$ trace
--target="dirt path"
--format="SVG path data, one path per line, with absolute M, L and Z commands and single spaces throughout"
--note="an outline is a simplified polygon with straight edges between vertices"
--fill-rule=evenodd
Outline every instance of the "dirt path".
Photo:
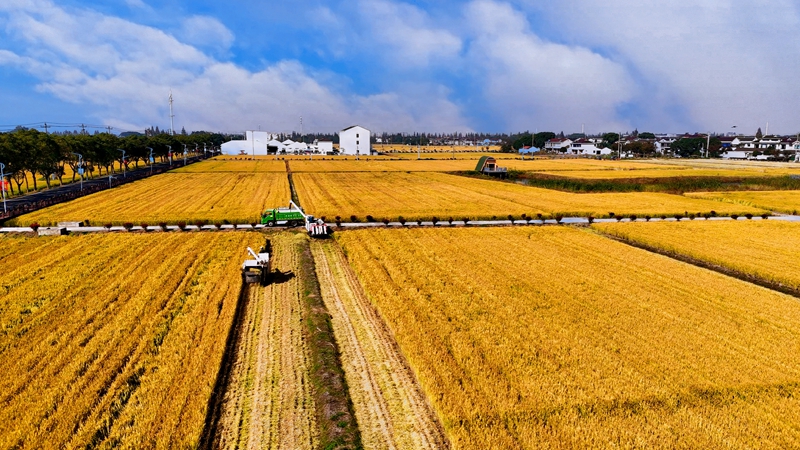
M 228 390 L 225 394 L 213 448 L 247 448 L 296 449 L 315 448 L 318 443 L 315 409 L 309 378 L 309 349 L 302 330 L 303 312 L 300 281 L 294 274 L 298 271 L 298 256 L 292 244 L 293 235 L 280 235 L 273 239 L 274 256 L 273 269 L 282 272 L 273 276 L 273 282 L 267 286 L 249 285 L 247 304 L 245 308 Z
M 341 358 L 359 426 L 364 447 L 372 449 L 438 449 L 449 448 L 444 431 L 395 342 L 393 337 L 365 294 L 337 243 L 330 241 L 315 241 L 311 243 L 324 302 L 332 317 L 333 328 L 341 351 Z

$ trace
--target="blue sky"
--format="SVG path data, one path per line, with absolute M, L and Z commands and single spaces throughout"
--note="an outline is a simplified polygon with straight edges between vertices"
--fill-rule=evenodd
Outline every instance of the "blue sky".
M 563 0 L 556 2 L 535 0 L 411 1 L 377 0 L 214 1 L 84 0 L 3 0 L 0 9 L 0 128 L 41 121 L 112 126 L 117 131 L 169 126 L 167 99 L 171 89 L 174 93 L 176 129 L 235 131 L 259 128 L 279 132 L 299 130 L 302 115 L 305 131 L 335 131 L 357 122 L 375 131 L 434 132 L 471 131 L 508 132 L 531 130 L 606 132 L 632 130 L 665 132 L 742 130 L 749 133 L 769 122 L 771 132 L 794 133 L 800 131 L 797 109 L 800 87 L 796 80 L 800 67 L 800 4 L 796 1 L 774 0 L 767 6 L 742 0 L 702 0 L 687 4 L 665 0 Z

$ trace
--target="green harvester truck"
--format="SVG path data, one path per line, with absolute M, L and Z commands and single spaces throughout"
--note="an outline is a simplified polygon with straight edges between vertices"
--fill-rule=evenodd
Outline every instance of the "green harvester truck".
M 306 222 L 305 214 L 303 212 L 297 205 L 290 201 L 290 207 L 282 207 L 266 210 L 261 217 L 261 223 L 271 227 L 278 225 L 288 225 L 290 228 Z

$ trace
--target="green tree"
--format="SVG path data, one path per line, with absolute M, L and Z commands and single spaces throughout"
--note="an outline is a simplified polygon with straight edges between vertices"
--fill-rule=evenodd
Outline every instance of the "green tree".
M 654 133 L 648 132 L 641 132 L 643 133 L 639 133 L 638 137 L 641 139 L 656 139 L 656 137 Z
M 619 133 L 605 133 L 602 137 L 603 139 L 599 146 L 602 148 L 612 148 L 615 143 L 619 141 L 620 137 Z
M 672 143 L 671 148 L 674 154 L 684 157 L 701 156 L 701 151 L 705 148 L 706 142 L 706 138 L 681 138 Z
M 553 132 L 539 132 L 534 135 L 533 146 L 538 148 L 543 149 L 547 141 L 556 137 L 556 134 Z

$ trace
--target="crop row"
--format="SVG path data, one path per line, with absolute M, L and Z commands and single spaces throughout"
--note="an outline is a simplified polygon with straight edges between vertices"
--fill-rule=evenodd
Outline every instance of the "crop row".
M 454 448 L 610 448 L 627 447 L 670 448 L 763 447 L 790 448 L 800 446 L 800 433 L 791 425 L 800 419 L 798 344 L 800 308 L 794 298 L 606 239 L 585 230 L 565 228 L 507 228 L 499 229 L 460 229 L 366 230 L 337 235 L 368 296 L 388 326 L 441 419 Z
M 0 238 L 0 256 L 5 268 L 0 277 L 0 362 L 4 375 L 0 380 L 3 407 L 0 411 L 0 448 L 91 448 L 110 446 L 137 448 L 158 446 L 174 448 L 197 447 L 202 433 L 207 410 L 238 299 L 240 251 L 255 238 L 250 234 L 181 235 L 160 233 L 148 235 L 95 235 L 32 239 L 13 237 Z

